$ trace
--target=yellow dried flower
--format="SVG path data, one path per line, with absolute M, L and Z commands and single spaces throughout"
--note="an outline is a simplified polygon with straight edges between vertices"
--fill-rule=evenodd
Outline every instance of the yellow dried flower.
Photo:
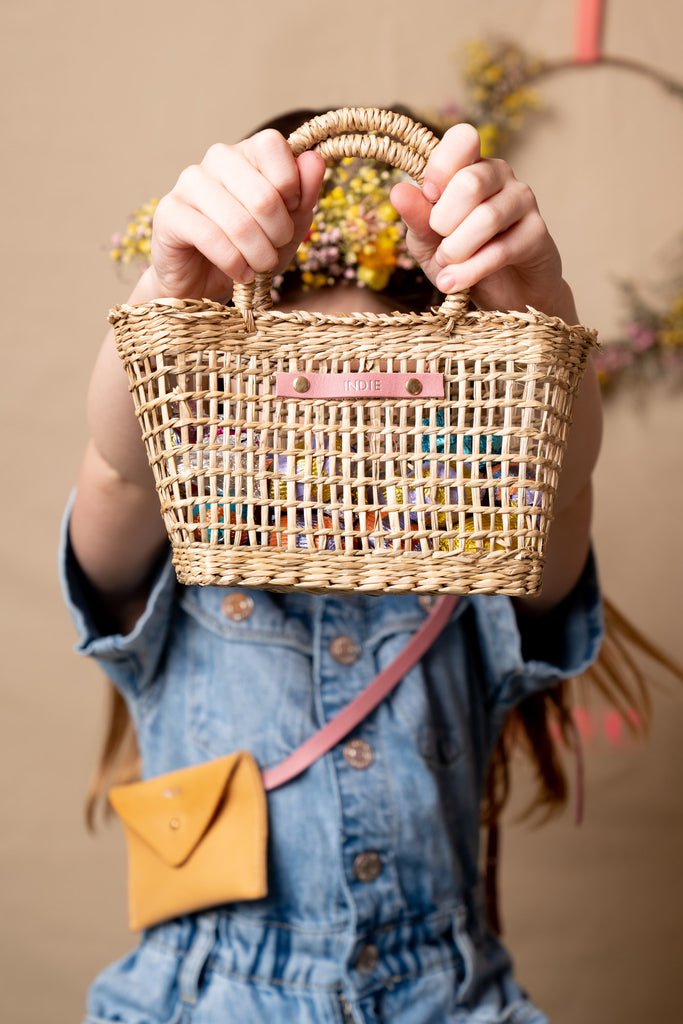
M 396 221 L 400 219 L 398 213 L 389 201 L 381 202 L 377 207 L 377 216 L 382 220 L 388 222 Z
M 383 290 L 387 285 L 391 276 L 391 270 L 388 268 L 374 268 L 360 264 L 357 271 L 357 279 L 372 290 L 377 291 Z
M 158 199 L 154 198 L 135 210 L 123 236 L 116 235 L 111 239 L 110 257 L 113 261 L 125 265 L 129 265 L 135 261 L 150 262 L 153 215 L 158 204 Z
M 494 156 L 497 150 L 501 140 L 501 131 L 493 124 L 483 124 L 478 127 L 480 138 L 481 154 L 483 158 L 488 158 Z
M 504 72 L 502 66 L 495 64 L 491 64 L 482 70 L 482 80 L 489 85 L 497 82 L 503 77 Z

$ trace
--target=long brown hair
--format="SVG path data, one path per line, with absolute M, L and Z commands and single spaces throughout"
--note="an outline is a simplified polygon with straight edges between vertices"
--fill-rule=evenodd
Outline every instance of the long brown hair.
M 99 810 L 105 819 L 111 816 L 111 807 L 107 799 L 108 791 L 112 786 L 136 781 L 140 778 L 141 762 L 136 734 L 124 699 L 109 679 L 107 685 L 107 702 L 105 731 L 99 756 L 96 767 L 88 787 L 85 805 L 85 818 L 88 829 L 93 833 L 96 829 Z
M 563 809 L 572 790 L 562 755 L 569 752 L 574 758 L 574 800 L 580 820 L 584 785 L 581 740 L 574 715 L 575 708 L 590 707 L 592 697 L 597 696 L 616 712 L 623 726 L 636 738 L 647 736 L 652 713 L 650 693 L 651 682 L 643 667 L 645 661 L 664 669 L 683 683 L 683 668 L 658 647 L 649 641 L 606 596 L 603 600 L 605 632 L 598 658 L 581 676 L 532 695 L 519 703 L 509 714 L 488 766 L 481 812 L 482 826 L 487 830 L 483 868 L 489 924 L 498 934 L 502 931 L 497 890 L 497 874 L 500 852 L 500 819 L 511 792 L 510 764 L 513 753 L 518 753 L 531 764 L 536 784 L 529 802 L 521 813 L 521 818 L 545 821 Z

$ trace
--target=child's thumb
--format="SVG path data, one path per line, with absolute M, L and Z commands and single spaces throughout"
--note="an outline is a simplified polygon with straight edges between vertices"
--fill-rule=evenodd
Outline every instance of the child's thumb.
M 292 219 L 293 229 L 292 245 L 286 248 L 292 249 L 292 256 L 309 230 L 313 219 L 313 211 L 319 195 L 326 166 L 325 161 L 319 154 L 308 150 L 297 158 L 297 164 L 300 182 L 300 198 L 298 207 L 289 213 Z
M 309 151 L 300 155 L 297 160 L 300 182 L 300 196 L 299 203 L 296 209 L 290 212 L 293 228 L 292 240 L 278 251 L 280 258 L 278 267 L 280 271 L 288 265 L 311 227 L 314 208 L 317 202 L 325 170 L 325 160 L 317 153 Z
M 319 154 L 313 151 L 307 151 L 299 156 L 296 161 L 299 173 L 300 185 L 300 201 L 298 209 L 295 214 L 300 211 L 311 214 L 318 199 L 326 167 L 324 158 Z
M 433 205 L 428 202 L 420 188 L 405 182 L 395 184 L 390 195 L 392 204 L 403 220 L 408 230 L 408 242 L 411 253 L 418 262 L 423 263 L 431 258 L 443 239 L 431 228 L 429 223 Z

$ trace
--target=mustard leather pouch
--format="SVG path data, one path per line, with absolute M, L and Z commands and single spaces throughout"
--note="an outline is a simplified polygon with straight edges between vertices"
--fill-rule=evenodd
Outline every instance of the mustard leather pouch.
M 136 931 L 175 917 L 229 901 L 260 898 L 267 894 L 267 807 L 261 772 L 249 752 L 240 751 L 221 758 L 135 783 L 112 788 L 108 798 L 123 824 L 128 856 L 128 912 L 130 929 Z

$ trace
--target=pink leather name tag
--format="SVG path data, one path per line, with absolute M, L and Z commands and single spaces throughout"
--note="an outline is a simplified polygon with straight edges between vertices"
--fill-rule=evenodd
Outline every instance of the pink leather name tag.
M 305 373 L 276 373 L 276 397 L 314 399 L 327 398 L 355 400 L 361 398 L 392 398 L 397 399 L 442 398 L 444 394 L 443 374 L 437 373 L 327 373 L 321 374 Z

